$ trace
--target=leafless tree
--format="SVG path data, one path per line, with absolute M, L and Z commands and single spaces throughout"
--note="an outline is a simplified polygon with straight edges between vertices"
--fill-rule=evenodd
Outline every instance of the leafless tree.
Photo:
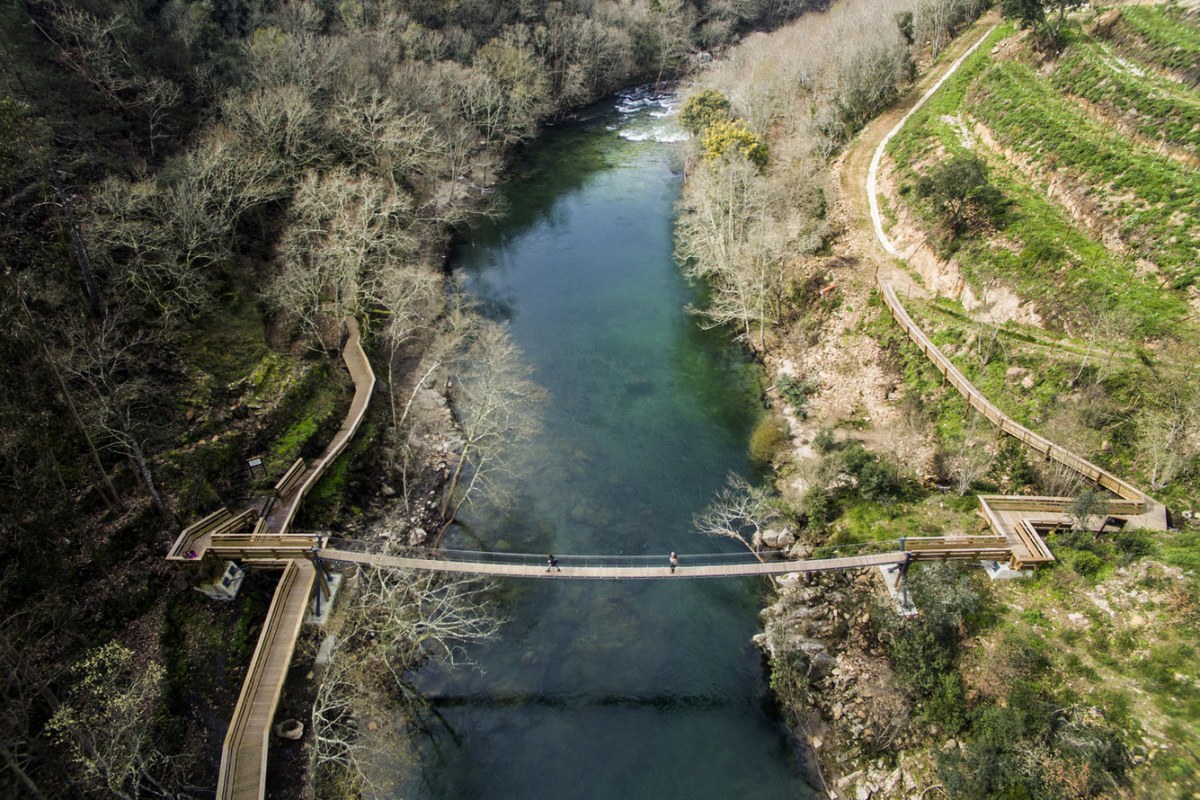
M 973 485 L 988 469 L 992 461 L 992 455 L 989 448 L 990 430 L 981 428 L 979 415 L 971 408 L 969 421 L 952 455 L 948 460 L 949 471 L 954 479 L 956 493 L 961 497 L 969 493 Z
M 135 368 L 143 359 L 150 342 L 147 333 L 129 334 L 117 323 L 118 315 L 113 314 L 90 330 L 81 328 L 72 331 L 71 348 L 66 368 L 73 378 L 87 389 L 88 402 L 84 414 L 98 441 L 126 458 L 158 511 L 172 521 L 173 515 L 161 497 L 149 458 L 143 442 L 144 412 L 147 404 L 148 384 Z
M 461 355 L 450 388 L 450 396 L 461 444 L 454 469 L 444 490 L 440 510 L 444 525 L 438 537 L 438 542 L 462 508 L 480 494 L 487 494 L 494 502 L 505 499 L 501 479 L 511 476 L 517 444 L 535 434 L 540 428 L 538 409 L 545 396 L 544 391 L 531 380 L 529 368 L 505 325 L 484 321 L 479 324 Z
M 1137 420 L 1143 458 L 1148 464 L 1150 489 L 1161 490 L 1186 472 L 1200 453 L 1200 397 L 1193 379 L 1178 382 L 1165 393 L 1164 400 L 1159 406 L 1144 409 Z
M 384 788 L 373 783 L 393 760 L 401 737 L 396 731 L 370 732 L 366 720 L 384 717 L 397 691 L 416 700 L 405 674 L 430 659 L 453 666 L 463 661 L 463 645 L 495 638 L 503 621 L 484 602 L 488 587 L 478 581 L 427 571 L 368 569 L 359 575 L 359 584 L 346 610 L 343 628 L 313 704 L 312 719 L 314 736 L 309 770 L 319 795 L 370 793 Z
M 737 474 L 731 472 L 727 474 L 725 486 L 720 489 L 707 507 L 693 518 L 694 528 L 707 535 L 730 538 L 740 543 L 753 553 L 759 554 L 762 532 L 780 519 L 779 510 L 767 488 L 754 486 Z
M 148 794 L 160 797 L 172 796 L 164 784 L 169 761 L 152 740 L 152 726 L 160 696 L 164 671 L 156 662 L 137 663 L 134 652 L 115 641 L 90 651 L 76 669 L 77 679 L 70 697 L 56 711 L 47 726 L 48 730 L 69 752 L 81 783 L 92 790 L 105 792 L 123 800 L 135 800 Z
M 279 311 L 291 318 L 323 347 L 329 350 L 332 327 L 347 315 L 356 313 L 362 308 L 384 304 L 385 274 L 385 267 L 402 263 L 411 255 L 414 244 L 405 222 L 412 212 L 411 198 L 379 179 L 339 168 L 322 173 L 309 171 L 302 180 L 293 199 L 291 221 L 280 248 L 280 269 L 267 292 L 268 301 Z

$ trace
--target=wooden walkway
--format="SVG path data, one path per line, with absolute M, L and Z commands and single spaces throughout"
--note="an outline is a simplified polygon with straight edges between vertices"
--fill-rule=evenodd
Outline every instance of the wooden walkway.
M 301 627 L 308 610 L 309 602 L 317 571 L 311 562 L 296 559 L 288 562 L 269 609 L 223 745 L 216 797 L 256 800 L 265 796 L 266 770 L 270 731 Z
M 909 554 L 902 551 L 824 559 L 758 562 L 735 564 L 709 564 L 688 566 L 689 556 L 680 556 L 680 564 L 673 573 L 669 567 L 666 556 L 660 558 L 661 566 L 572 566 L 570 556 L 561 556 L 562 566 L 557 570 L 548 572 L 545 564 L 521 564 L 480 561 L 465 561 L 359 553 L 334 549 L 320 550 L 321 558 L 333 561 L 348 562 L 375 567 L 426 570 L 494 577 L 550 579 L 635 580 L 681 578 L 728 578 L 856 569 L 903 563 L 909 560 Z
M 997 433 L 1012 436 L 1045 458 L 1060 463 L 1084 478 L 1112 492 L 1118 499 L 1108 503 L 1107 516 L 1119 518 L 1127 527 L 1165 530 L 1167 526 L 1165 507 L 1128 482 L 1069 450 L 1054 443 L 1010 418 L 976 388 L 915 323 L 901 302 L 891 281 L 882 271 L 877 277 L 880 293 L 893 318 L 946 380 L 958 390 L 971 406 L 996 427 Z M 1011 552 L 1010 565 L 1017 569 L 1051 562 L 1055 559 L 1040 536 L 1045 530 L 1071 525 L 1072 521 L 1066 512 L 1073 498 L 1054 497 L 979 495 L 980 514 L 995 534 L 1004 538 Z M 996 27 L 992 26 L 969 47 L 881 139 L 873 152 L 864 187 L 876 240 L 889 255 L 901 260 L 905 257 L 884 231 L 878 196 L 878 173 L 887 144 L 987 38 Z
M 348 337 L 341 354 L 355 385 L 355 394 L 343 424 L 319 458 L 312 463 L 279 501 L 253 534 L 207 534 L 171 548 L 177 558 L 183 546 L 201 558 L 209 552 L 222 558 L 239 558 L 253 564 L 285 566 L 264 624 L 224 741 L 217 790 L 219 800 L 259 800 L 264 797 L 270 731 L 316 577 L 314 564 L 297 555 L 315 546 L 316 537 L 287 534 L 304 495 L 316 484 L 330 463 L 341 454 L 362 422 L 377 381 L 361 344 L 357 321 L 347 318 Z

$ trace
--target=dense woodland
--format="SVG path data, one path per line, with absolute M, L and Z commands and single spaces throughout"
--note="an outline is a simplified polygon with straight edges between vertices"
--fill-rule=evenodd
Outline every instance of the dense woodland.
M 695 52 L 723 48 L 752 29 L 773 27 L 812 5 L 802 0 L 604 2 L 197 2 L 127 3 L 6 1 L 0 9 L 0 407 L 0 583 L 0 657 L 4 665 L 0 791 L 6 796 L 169 796 L 210 785 L 225 712 L 207 713 L 196 657 L 207 651 L 227 694 L 248 654 L 255 606 L 235 619 L 202 610 L 160 558 L 182 523 L 219 505 L 235 503 L 255 487 L 244 460 L 259 453 L 277 470 L 327 435 L 342 399 L 335 358 L 344 315 L 360 315 L 392 397 L 378 434 L 403 478 L 420 470 L 408 456 L 414 395 L 433 372 L 492 359 L 512 373 L 512 354 L 501 332 L 473 320 L 445 290 L 441 262 L 454 226 L 487 209 L 484 189 L 502 172 L 506 153 L 534 135 L 541 124 L 629 83 L 669 79 L 687 69 Z M 466 499 L 456 471 L 440 510 L 444 518 Z M 233 643 L 197 642 L 206 620 L 210 628 L 232 625 Z M 460 383 L 468 420 L 471 397 L 493 385 L 469 375 Z M 469 435 L 458 465 L 481 477 L 468 458 Z

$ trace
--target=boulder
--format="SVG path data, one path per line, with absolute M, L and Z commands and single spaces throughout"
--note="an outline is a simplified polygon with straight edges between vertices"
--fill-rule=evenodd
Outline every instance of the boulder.
M 305 730 L 304 722 L 294 719 L 287 719 L 276 724 L 273 729 L 276 736 L 286 739 L 295 741 L 302 738 Z

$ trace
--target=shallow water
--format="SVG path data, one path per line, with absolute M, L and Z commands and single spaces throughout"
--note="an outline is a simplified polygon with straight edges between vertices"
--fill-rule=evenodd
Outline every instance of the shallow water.
M 471 231 L 452 261 L 490 317 L 506 320 L 548 396 L 542 434 L 529 445 L 520 472 L 520 500 L 508 512 L 477 505 L 449 535 L 447 546 L 555 554 L 649 554 L 726 552 L 736 545 L 694 534 L 690 522 L 731 470 L 747 474 L 746 437 L 761 411 L 758 372 L 721 333 L 700 331 L 682 309 L 697 298 L 672 261 L 672 224 L 681 181 L 673 98 L 633 92 L 589 110 L 580 121 L 546 133 L 500 190 L 509 209 L 504 218 Z M 428 669 L 417 678 L 443 720 L 429 725 L 418 777 L 403 795 L 431 798 L 807 798 L 815 795 L 798 772 L 796 747 L 771 712 L 760 656 L 752 644 L 761 587 L 754 579 L 671 582 L 505 581 L 497 599 L 508 621 L 499 640 L 470 650 L 481 671 Z

